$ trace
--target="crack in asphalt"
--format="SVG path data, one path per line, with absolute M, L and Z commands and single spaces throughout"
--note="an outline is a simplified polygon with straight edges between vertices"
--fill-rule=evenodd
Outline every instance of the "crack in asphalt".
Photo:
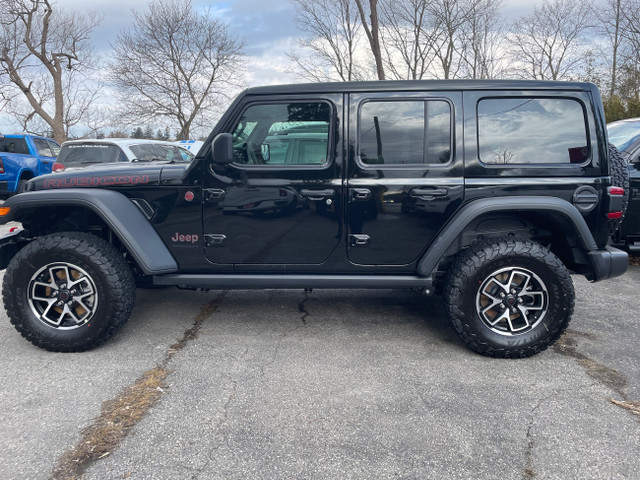
M 533 450 L 535 446 L 535 441 L 532 434 L 532 430 L 534 426 L 535 415 L 537 411 L 545 401 L 546 401 L 551 397 L 546 397 L 539 400 L 534 406 L 531 411 L 531 419 L 528 425 L 526 433 L 527 446 L 526 446 L 524 455 L 525 463 L 523 471 L 523 480 L 534 480 L 538 475 L 534 468 L 533 459 Z
M 621 402 L 613 398 L 609 398 L 610 403 L 629 411 L 640 419 L 640 402 L 629 399 L 626 390 L 628 382 L 625 376 L 617 370 L 597 362 L 577 350 L 578 343 L 575 337 L 595 338 L 592 334 L 584 333 L 568 330 L 556 342 L 553 347 L 556 352 L 562 355 L 575 359 L 580 366 L 584 368 L 586 372 L 589 376 L 614 392 L 623 400 Z
M 307 310 L 305 305 L 307 301 L 312 300 L 305 291 L 305 298 L 298 303 L 298 311 L 302 314 L 300 319 L 301 323 L 292 328 L 287 330 L 279 335 L 277 339 L 272 357 L 268 362 L 263 363 L 260 367 L 257 375 L 247 377 L 244 381 L 256 378 L 261 378 L 265 376 L 268 368 L 276 363 L 280 348 L 283 340 L 293 333 L 307 326 L 306 319 L 310 314 Z M 238 385 L 241 380 L 235 379 L 232 382 L 232 391 L 224 405 L 222 418 L 214 427 L 212 431 L 214 433 L 219 432 L 224 426 L 228 419 L 228 415 L 232 402 L 236 397 Z M 191 480 L 197 480 L 204 472 L 214 459 L 214 455 L 228 440 L 228 433 L 220 432 L 222 439 L 218 443 L 211 447 L 207 453 L 208 461 L 191 476 Z M 248 347 L 238 360 L 243 359 L 249 351 Z
M 307 301 L 312 300 L 308 296 L 307 292 L 304 293 L 304 298 L 298 305 L 298 310 L 302 315 L 300 321 L 306 326 L 307 320 L 308 315 L 309 317 L 309 313 L 306 309 L 305 305 Z
M 181 339 L 169 346 L 163 359 L 159 365 L 145 372 L 131 384 L 125 387 L 116 397 L 103 402 L 100 416 L 90 425 L 83 430 L 80 442 L 60 457 L 50 478 L 52 480 L 76 480 L 82 478 L 87 470 L 101 459 L 106 457 L 116 450 L 131 431 L 148 413 L 151 409 L 169 389 L 165 381 L 171 372 L 168 367 L 174 357 L 198 336 L 205 320 L 217 310 L 227 292 L 223 292 L 213 300 L 203 304 L 191 327 L 185 331 Z

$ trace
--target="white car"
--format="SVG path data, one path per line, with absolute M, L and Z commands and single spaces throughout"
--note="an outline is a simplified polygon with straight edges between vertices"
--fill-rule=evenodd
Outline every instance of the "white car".
M 195 140 L 180 140 L 173 143 L 180 147 L 186 149 L 194 155 L 196 155 L 204 143 L 203 141 Z
M 69 168 L 82 168 L 92 165 L 108 163 L 157 161 L 174 163 L 179 162 L 190 162 L 193 158 L 193 154 L 171 142 L 152 140 L 127 138 L 123 139 L 109 138 L 105 139 L 95 139 L 73 140 L 63 143 L 56 161 L 53 167 L 53 172 L 59 172 Z

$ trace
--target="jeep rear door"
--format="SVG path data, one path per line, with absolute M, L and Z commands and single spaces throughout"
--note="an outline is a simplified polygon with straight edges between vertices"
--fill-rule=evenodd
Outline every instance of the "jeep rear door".
M 418 259 L 462 202 L 464 193 L 463 166 L 461 92 L 436 92 L 359 93 L 350 95 L 349 110 L 349 161 L 347 175 L 348 258 L 355 264 L 387 266 L 412 264 Z
M 343 95 L 328 95 L 306 96 L 248 96 L 237 108 L 238 112 L 223 129 L 233 135 L 234 162 L 229 165 L 209 165 L 204 175 L 204 202 L 203 221 L 206 257 L 217 264 L 234 264 L 235 271 L 291 271 L 297 265 L 315 265 L 323 263 L 338 246 L 342 234 L 340 208 L 342 201 L 342 148 L 339 118 L 342 114 Z

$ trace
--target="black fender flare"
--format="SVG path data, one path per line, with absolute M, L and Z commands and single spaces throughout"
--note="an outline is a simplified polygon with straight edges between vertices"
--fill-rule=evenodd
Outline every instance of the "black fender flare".
M 26 192 L 12 197 L 4 203 L 2 207 L 9 207 L 11 211 L 2 219 L 2 223 L 13 221 L 20 221 L 25 213 L 44 206 L 54 206 L 58 207 L 71 206 L 83 207 L 95 213 L 113 232 L 117 236 L 143 272 L 148 275 L 155 275 L 175 272 L 179 269 L 176 261 L 158 234 L 137 206 L 124 195 L 115 190 L 74 188 L 68 189 Z
M 573 227 L 587 252 L 598 250 L 596 242 L 584 218 L 574 205 L 563 199 L 555 197 L 525 196 L 518 196 L 514 197 L 499 197 L 475 200 L 462 207 L 455 215 L 454 219 L 448 223 L 438 235 L 433 243 L 419 261 L 416 268 L 419 276 L 430 276 L 445 254 L 449 247 L 475 218 L 487 213 L 500 212 L 534 211 L 538 212 L 547 211 L 558 213 L 564 216 Z

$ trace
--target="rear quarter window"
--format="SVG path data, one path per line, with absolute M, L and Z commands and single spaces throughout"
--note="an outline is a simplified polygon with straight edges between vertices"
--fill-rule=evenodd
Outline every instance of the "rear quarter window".
M 0 152 L 2 152 L 28 155 L 30 152 L 25 139 L 21 138 L 4 137 L 0 139 Z
M 552 164 L 583 164 L 590 159 L 590 147 L 586 127 L 587 123 L 583 105 L 578 100 L 567 98 L 545 98 L 520 97 L 516 98 L 490 98 L 479 100 L 477 108 L 479 157 L 482 162 L 489 165 L 529 165 Z

